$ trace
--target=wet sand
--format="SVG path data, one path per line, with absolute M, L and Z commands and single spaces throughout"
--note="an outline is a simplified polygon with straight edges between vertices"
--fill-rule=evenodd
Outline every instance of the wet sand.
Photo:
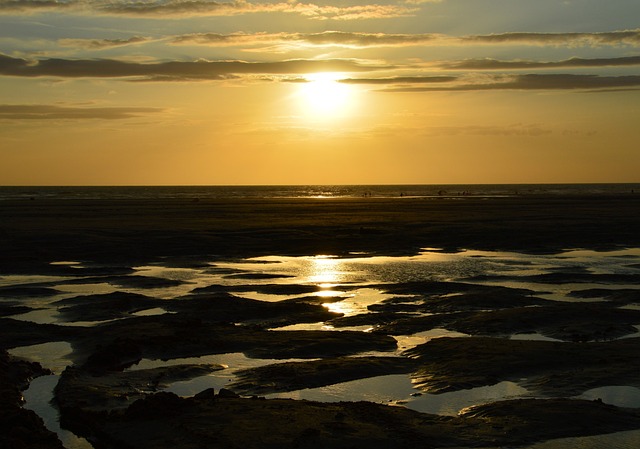
M 4 201 L 0 203 L 0 245 L 4 249 L 0 261 L 2 272 L 13 272 L 59 260 L 117 261 L 129 264 L 162 256 L 183 257 L 209 255 L 244 257 L 274 254 L 312 255 L 317 254 L 344 255 L 354 251 L 381 254 L 411 254 L 426 246 L 453 250 L 465 248 L 549 253 L 568 248 L 606 249 L 621 246 L 640 246 L 640 195 L 629 194 L 617 196 L 473 198 L 398 198 L 255 200 L 113 200 L 43 200 Z
M 318 289 L 311 285 L 259 284 L 263 292 L 301 296 L 295 300 L 267 303 L 240 297 L 255 288 L 256 274 L 228 273 L 240 282 L 234 286 L 209 285 L 175 301 L 163 302 L 171 314 L 140 317 L 134 313 L 159 305 L 160 299 L 121 292 L 107 295 L 79 295 L 56 304 L 63 320 L 115 320 L 89 327 L 31 323 L 10 318 L 25 311 L 21 299 L 56 295 L 55 284 L 1 287 L 0 350 L 51 341 L 71 341 L 75 365 L 63 373 L 56 395 L 64 426 L 96 441 L 99 447 L 280 447 L 384 447 L 519 446 L 551 438 L 640 429 L 640 412 L 595 402 L 559 399 L 598 385 L 640 385 L 636 357 L 639 338 L 615 339 L 633 334 L 640 321 L 639 311 L 618 308 L 640 304 L 637 289 L 587 289 L 572 295 L 596 301 L 592 305 L 560 304 L 538 298 L 535 291 L 449 282 L 400 283 L 378 287 L 392 293 L 414 295 L 414 301 L 389 301 L 370 307 L 369 313 L 342 318 L 304 296 Z M 570 248 L 606 250 L 640 246 L 640 196 L 622 195 L 613 197 L 407 198 L 386 199 L 176 200 L 32 200 L 0 202 L 0 274 L 65 275 L 68 283 L 94 280 L 118 287 L 161 288 L 176 284 L 166 279 L 133 275 L 133 266 L 161 261 L 167 266 L 196 267 L 211 261 L 267 255 L 413 255 L 422 248 L 502 250 L 549 255 Z M 424 391 L 439 392 L 465 389 L 506 380 L 522 381 L 545 399 L 496 402 L 452 418 L 423 414 L 400 408 L 368 403 L 321 404 L 302 401 L 260 399 L 252 395 L 314 387 L 352 379 L 395 373 L 409 373 Z M 186 365 L 176 368 L 137 371 L 134 375 L 123 370 L 144 358 L 169 359 L 241 351 L 249 357 L 306 360 L 276 364 L 243 372 L 235 384 L 236 391 L 204 392 L 190 400 L 158 392 L 166 379 L 186 379 L 220 367 Z M 393 357 L 353 358 L 361 353 L 393 351 L 397 345 L 393 337 L 428 330 L 439 326 L 467 333 L 473 337 L 437 339 Z M 376 327 L 374 332 L 272 331 L 273 327 L 315 322 Z M 528 279 L 533 282 L 588 282 L 598 275 L 578 272 Z M 15 412 L 18 402 L 16 394 L 29 376 L 43 374 L 35 368 L 10 383 L 7 396 Z M 557 338 L 558 342 L 511 341 L 504 337 L 533 331 Z M 638 275 L 603 279 L 612 283 L 639 284 Z M 61 447 L 44 435 L 36 447 Z M 85 267 L 51 264 L 57 261 L 87 262 Z M 22 363 L 6 356 L 2 363 L 15 369 Z

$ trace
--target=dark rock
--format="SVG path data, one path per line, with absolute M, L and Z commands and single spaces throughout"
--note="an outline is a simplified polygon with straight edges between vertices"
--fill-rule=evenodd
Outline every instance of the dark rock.
M 54 304 L 61 306 L 57 311 L 66 319 L 72 321 L 99 321 L 119 318 L 129 316 L 133 313 L 163 305 L 166 302 L 143 295 L 132 293 L 117 291 L 106 294 L 86 295 L 69 298 L 58 301 Z
M 228 389 L 224 388 L 221 388 L 218 395 L 221 398 L 239 398 L 240 396 L 236 393 Z
M 538 394 L 549 396 L 575 396 L 593 388 L 611 385 L 623 385 L 640 386 L 640 359 L 632 355 L 640 352 L 640 338 L 630 338 L 607 342 L 575 343 L 517 340 L 477 337 L 462 338 L 437 338 L 409 350 L 404 354 L 415 359 L 419 366 L 412 374 L 414 385 L 424 391 L 434 394 L 496 384 L 501 381 L 513 381 Z
M 200 392 L 193 396 L 194 401 L 195 400 L 202 400 L 206 401 L 215 400 L 215 392 L 214 388 L 209 388 Z
M 26 313 L 32 310 L 30 307 L 19 305 L 12 303 L 6 304 L 0 304 L 0 317 L 10 316 L 20 314 Z
M 172 393 L 166 392 L 160 392 L 136 401 L 127 408 L 125 413 L 128 418 L 135 420 L 144 420 L 179 415 L 181 411 L 185 410 L 189 407 L 185 400 Z
M 68 327 L 49 324 L 42 324 L 8 318 L 0 318 L 0 348 L 11 348 L 39 344 L 53 341 L 74 340 L 79 339 L 84 332 L 86 328 L 78 327 Z
M 402 357 L 341 357 L 299 362 L 289 362 L 262 366 L 236 372 L 237 380 L 229 386 L 234 390 L 243 394 L 264 394 L 278 392 L 292 391 L 319 387 L 353 380 L 385 375 L 409 373 L 418 366 L 414 360 Z
M 118 339 L 106 346 L 97 348 L 87 359 L 84 365 L 84 369 L 97 373 L 108 371 L 120 371 L 140 361 L 142 357 L 142 352 L 139 346 L 133 340 L 127 339 Z
M 55 388 L 55 400 L 58 408 L 64 412 L 69 409 L 79 409 L 95 411 L 107 411 L 125 408 L 135 401 L 162 390 L 177 381 L 184 381 L 209 374 L 214 371 L 224 369 L 219 365 L 197 364 L 182 364 L 146 369 L 117 372 L 107 372 L 95 373 L 76 366 L 68 366 L 61 375 L 58 383 Z
M 460 416 L 439 416 L 420 413 L 404 408 L 364 402 L 323 403 L 282 399 L 257 400 L 219 397 L 216 402 L 185 399 L 166 393 L 161 393 L 133 403 L 128 409 L 96 417 L 92 422 L 94 428 L 86 430 L 111 447 L 133 447 L 140 449 L 190 448 L 194 447 L 260 449 L 271 448 L 294 449 L 328 448 L 337 449 L 361 448 L 376 449 L 425 449 L 439 447 L 517 447 L 552 438 L 592 435 L 640 428 L 640 417 L 637 412 L 594 402 L 562 399 L 546 400 L 535 399 L 499 402 L 464 411 Z

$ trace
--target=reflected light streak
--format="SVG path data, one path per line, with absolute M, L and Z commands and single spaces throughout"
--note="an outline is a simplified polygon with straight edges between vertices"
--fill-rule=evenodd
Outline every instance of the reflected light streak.
M 340 301 L 342 302 L 326 303 L 322 304 L 323 307 L 327 308 L 330 312 L 335 313 L 340 313 L 346 316 L 353 315 L 357 313 L 357 306 L 353 302 L 349 301 Z
M 345 292 L 339 291 L 328 290 L 325 290 L 314 293 L 313 296 L 328 298 L 338 297 L 342 296 Z
M 339 283 L 343 274 L 341 261 L 333 256 L 324 255 L 320 255 L 309 259 L 310 263 L 309 272 L 310 270 L 309 281 L 315 283 L 316 283 L 323 288 L 329 288 L 338 283 Z

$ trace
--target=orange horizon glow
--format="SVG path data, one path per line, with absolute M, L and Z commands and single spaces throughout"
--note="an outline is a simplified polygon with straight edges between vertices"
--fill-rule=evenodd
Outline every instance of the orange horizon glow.
M 635 18 L 640 17 L 640 2 L 621 0 L 615 8 L 579 7 L 583 25 L 576 29 L 575 3 L 544 0 L 545 5 L 517 2 L 507 9 L 469 0 L 392 3 L 340 2 L 335 4 L 267 3 L 238 3 L 224 8 L 180 2 L 153 3 L 153 16 L 144 8 L 115 10 L 121 2 L 117 0 L 107 9 L 90 2 L 82 8 L 62 4 L 6 6 L 0 14 L 0 185 L 219 185 L 579 183 L 640 182 L 640 153 L 636 148 L 640 137 L 640 35 Z M 553 16 L 553 31 L 543 25 Z

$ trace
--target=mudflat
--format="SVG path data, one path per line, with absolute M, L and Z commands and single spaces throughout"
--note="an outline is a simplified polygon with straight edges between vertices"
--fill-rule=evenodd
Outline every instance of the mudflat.
M 630 258 L 626 273 L 602 274 L 575 267 L 528 276 L 485 274 L 460 281 L 424 279 L 367 286 L 394 296 L 368 307 L 364 313 L 347 316 L 326 309 L 323 303 L 345 299 L 312 296 L 320 287 L 316 284 L 287 282 L 287 274 L 227 271 L 211 263 L 267 255 L 333 255 L 339 258 L 413 255 L 428 247 L 449 253 L 469 249 L 551 255 L 570 248 L 609 250 L 640 247 L 640 195 L 405 198 L 264 199 L 32 200 L 0 201 L 0 275 L 59 275 L 58 280 L 0 286 L 0 357 L 8 375 L 3 390 L 3 442 L 12 447 L 62 447 L 53 434 L 48 434 L 33 414 L 20 411 L 20 393 L 30 378 L 48 372 L 35 364 L 28 365 L 3 351 L 18 347 L 61 340 L 71 343 L 73 364 L 62 373 L 55 394 L 63 426 L 103 447 L 317 448 L 378 447 L 515 447 L 553 438 L 640 429 L 640 410 L 570 398 L 590 388 L 613 385 L 640 386 L 637 330 L 640 323 L 640 274 Z M 527 387 L 536 397 L 498 401 L 461 411 L 457 417 L 426 414 L 404 408 L 365 402 L 324 403 L 259 397 L 264 394 L 292 391 L 389 374 L 410 375 L 419 394 L 438 394 L 513 381 Z M 168 360 L 239 352 L 250 358 L 283 361 L 237 372 L 235 381 L 220 391 L 207 390 L 185 398 L 162 391 L 166 384 L 224 369 L 218 365 L 194 364 L 126 371 L 143 359 Z M 234 282 L 195 286 L 185 295 L 168 301 L 146 293 L 182 285 L 179 280 L 139 275 L 133 267 L 160 262 L 169 267 L 201 267 L 222 272 Z M 605 286 L 568 291 L 567 298 L 586 300 L 590 303 L 544 299 L 541 291 L 485 284 L 493 279 L 545 284 L 596 283 Z M 402 352 L 395 338 L 438 328 L 468 334 L 458 338 L 437 338 Z M 58 321 L 41 324 L 18 318 L 35 299 L 46 305 L 48 297 Z M 99 283 L 113 287 L 112 293 L 68 295 L 59 300 L 61 286 Z M 279 327 L 320 321 L 337 328 L 362 325 L 371 331 L 274 330 Z M 515 341 L 508 337 L 534 332 L 556 341 Z M 282 301 L 263 301 L 243 296 L 248 292 L 284 296 Z M 158 308 L 167 313 L 140 317 L 139 312 Z M 26 429 L 41 429 L 42 436 Z
M 640 195 L 626 194 L 615 196 L 520 196 L 500 198 L 376 198 L 196 200 L 172 199 L 132 200 L 38 200 L 5 201 L 0 203 L 0 268 L 14 272 L 24 265 L 39 265 L 58 260 L 78 260 L 138 262 L 161 256 L 214 255 L 243 257 L 270 254 L 326 254 L 343 255 L 353 252 L 384 254 L 411 254 L 426 246 L 452 250 L 466 248 L 528 252 L 553 252 L 568 248 L 604 249 L 621 246 L 640 246 Z

